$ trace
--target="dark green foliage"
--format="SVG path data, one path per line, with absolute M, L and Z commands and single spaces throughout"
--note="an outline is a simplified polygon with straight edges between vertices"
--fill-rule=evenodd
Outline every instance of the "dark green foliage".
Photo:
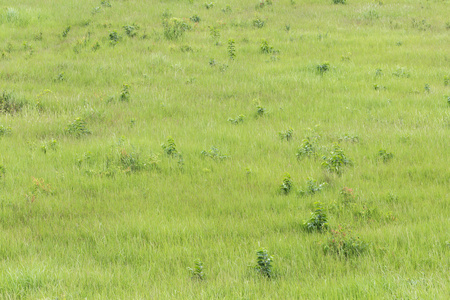
M 196 14 L 192 16 L 191 15 L 190 20 L 195 23 L 199 23 L 201 19 L 200 18 L 197 14 Z
M 67 37 L 67 36 L 71 29 L 71 26 L 69 26 L 65 28 L 61 35 L 63 37 Z
M 119 96 L 120 101 L 124 102 L 128 102 L 130 98 L 130 94 L 129 89 L 130 91 L 130 85 L 126 84 L 123 84 L 122 89 L 120 93 L 120 98 Z
M 268 54 L 272 53 L 274 52 L 274 48 L 268 44 L 267 40 L 262 40 L 261 44 L 260 45 L 260 49 L 261 53 Z
M 346 4 L 346 0 L 333 0 L 333 3 L 336 4 Z
M 286 173 L 283 179 L 282 183 L 279 188 L 280 193 L 286 195 L 290 193 L 293 187 L 293 182 L 291 179 L 291 178 L 290 174 Z
M 325 210 L 319 202 L 315 203 L 315 209 L 313 213 L 312 211 L 310 218 L 306 221 L 303 223 L 304 229 L 310 232 L 322 232 L 327 230 L 329 226 L 328 223 L 328 219 Z
M 171 137 L 169 137 L 166 144 L 163 143 L 161 146 L 166 154 L 169 156 L 170 156 L 174 157 L 178 155 L 178 150 L 177 150 L 175 142 L 173 138 Z
M 273 262 L 273 258 L 268 252 L 265 248 L 261 248 L 256 251 L 257 256 L 257 263 L 255 267 L 256 271 L 263 276 L 270 278 L 273 276 L 273 268 L 272 264 Z
M 118 33 L 116 32 L 118 31 L 113 31 L 109 33 L 109 36 L 110 44 L 113 45 L 113 46 L 117 44 L 120 39 L 120 37 Z
M 290 128 L 289 129 L 285 131 L 279 132 L 279 136 L 281 139 L 282 140 L 290 141 L 292 138 L 294 129 Z
M 329 172 L 333 172 L 339 174 L 341 174 L 342 171 L 344 166 L 350 165 L 352 164 L 351 160 L 347 158 L 342 148 L 341 149 L 339 145 L 334 145 L 333 149 L 331 151 L 328 156 L 323 156 L 323 159 L 322 166 L 326 168 Z
M 358 238 L 351 237 L 341 228 L 336 230 L 330 229 L 330 235 L 327 240 L 323 245 L 323 250 L 325 254 L 335 255 L 341 258 L 347 258 L 360 255 L 367 250 L 368 244 Z
M 316 70 L 322 75 L 328 71 L 330 70 L 330 64 L 327 62 L 325 62 L 316 66 Z
M 385 162 L 387 162 L 393 158 L 393 154 L 392 153 L 388 153 L 385 149 L 380 149 L 377 154 L 377 158 L 382 161 Z
M 229 39 L 228 42 L 228 47 L 227 47 L 229 58 L 232 60 L 234 60 L 236 56 L 236 54 L 235 41 L 233 39 Z
M 205 8 L 208 9 L 212 9 L 214 7 L 214 3 L 212 2 L 208 3 L 204 3 Z
M 203 156 L 208 157 L 215 160 L 223 160 L 230 157 L 227 155 L 221 154 L 220 150 L 217 148 L 213 146 L 212 145 L 211 150 L 208 151 L 204 150 L 201 153 Z
M 192 268 L 188 267 L 189 272 L 190 271 L 192 279 L 200 280 L 204 280 L 205 279 L 205 275 L 203 271 L 203 265 L 201 261 L 199 260 L 197 260 L 194 262 L 195 264 L 194 268 Z
M 71 135 L 73 135 L 76 137 L 82 137 L 80 136 L 91 134 L 91 131 L 88 130 L 86 124 L 86 122 L 81 118 L 76 118 L 75 120 L 66 127 L 66 132 Z
M 2 165 L 0 165 L 0 178 L 4 177 L 4 176 L 6 172 L 6 168 Z

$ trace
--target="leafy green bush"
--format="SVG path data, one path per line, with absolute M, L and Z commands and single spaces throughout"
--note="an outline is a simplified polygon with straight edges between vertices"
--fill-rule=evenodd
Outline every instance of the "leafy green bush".
M 169 137 L 166 144 L 163 143 L 161 146 L 166 154 L 173 157 L 177 156 L 179 152 L 178 152 L 174 139 L 171 137 Z
M 168 19 L 164 19 L 163 22 L 164 35 L 166 39 L 171 40 L 176 40 L 181 37 L 183 36 L 184 32 L 185 32 L 191 29 L 191 26 L 185 22 L 185 21 L 178 18 L 172 18 Z
M 256 251 L 257 256 L 257 263 L 255 267 L 256 271 L 263 276 L 270 278 L 273 276 L 273 264 L 272 266 L 273 260 L 273 256 L 269 255 L 268 250 L 264 248 L 261 248 Z
M 322 75 L 328 71 L 330 70 L 330 64 L 327 62 L 325 62 L 316 66 L 316 70 Z
M 10 127 L 6 127 L 2 125 L 0 125 L 0 137 L 3 136 L 7 135 L 11 133 L 11 129 Z
M 338 174 L 341 174 L 343 167 L 348 165 L 352 165 L 352 163 L 350 159 L 348 159 L 343 150 L 339 145 L 334 145 L 334 146 L 329 155 L 327 156 L 323 156 L 323 160 L 322 166 L 326 168 L 329 172 L 334 172 Z
M 333 0 L 333 3 L 336 4 L 346 4 L 346 0 Z
M 73 135 L 77 137 L 82 137 L 80 136 L 91 134 L 91 131 L 86 127 L 87 123 L 81 118 L 76 118 L 75 120 L 66 127 L 66 132 L 71 135 Z
M 329 226 L 328 223 L 328 218 L 324 208 L 322 206 L 319 202 L 315 202 L 315 209 L 311 214 L 310 218 L 302 224 L 307 231 L 312 232 L 316 231 L 317 232 L 322 232 L 327 230 Z
M 303 159 L 301 158 L 315 156 L 316 154 L 316 145 L 312 143 L 311 139 L 309 138 L 302 140 L 302 143 L 296 153 L 296 156 L 298 160 Z
M 393 158 L 393 154 L 392 153 L 388 153 L 385 149 L 380 149 L 377 154 L 378 161 L 379 160 L 380 160 L 386 163 L 387 162 Z
M 228 47 L 227 47 L 229 58 L 232 60 L 234 60 L 236 56 L 236 54 L 235 41 L 233 39 L 229 39 L 228 42 Z
M 195 264 L 194 268 L 187 267 L 190 272 L 193 279 L 202 280 L 206 279 L 205 278 L 205 275 L 203 271 L 203 263 L 199 260 L 197 260 L 193 263 Z
M 291 178 L 290 174 L 286 173 L 283 179 L 282 183 L 279 188 L 280 193 L 284 194 L 286 195 L 290 193 L 293 187 L 293 182 L 291 179 Z
M 290 141 L 292 138 L 294 129 L 290 128 L 289 129 L 285 131 L 279 132 L 279 136 L 281 139 L 282 140 Z

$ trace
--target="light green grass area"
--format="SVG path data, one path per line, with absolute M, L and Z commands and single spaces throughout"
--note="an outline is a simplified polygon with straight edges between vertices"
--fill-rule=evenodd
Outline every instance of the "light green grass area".
M 199 1 L 76 0 L 62 1 L 36 0 L 0 1 L 0 299 L 447 299 L 450 294 L 450 23 L 450 0 L 362 1 L 305 0 Z M 267 249 L 266 264 L 257 269 L 257 249 Z M 200 260 L 204 273 L 196 273 L 195 262 Z

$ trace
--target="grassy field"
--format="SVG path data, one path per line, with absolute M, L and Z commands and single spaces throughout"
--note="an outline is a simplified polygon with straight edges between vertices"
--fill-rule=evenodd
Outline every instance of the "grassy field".
M 197 1 L 78 0 L 58 1 L 40 0 L 0 1 L 0 299 L 447 299 L 450 294 L 450 29 L 449 0 L 349 1 L 318 0 L 228 1 L 207 2 Z M 257 249 L 261 259 L 257 268 Z

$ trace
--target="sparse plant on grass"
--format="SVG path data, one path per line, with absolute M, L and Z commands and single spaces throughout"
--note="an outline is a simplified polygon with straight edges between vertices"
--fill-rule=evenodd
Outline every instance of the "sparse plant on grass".
M 352 163 L 350 159 L 348 159 L 343 150 L 339 145 L 335 144 L 333 148 L 330 152 L 328 156 L 324 156 L 322 157 L 324 161 L 322 162 L 322 166 L 326 168 L 329 172 L 333 172 L 339 174 L 341 174 L 344 166 L 352 165 Z
M 245 116 L 244 115 L 240 115 L 234 118 L 230 118 L 229 117 L 227 121 L 235 125 L 245 122 L 244 121 Z
M 91 133 L 91 131 L 86 127 L 87 123 L 81 118 L 76 118 L 75 120 L 66 127 L 66 132 L 71 135 L 73 135 L 78 138 L 84 135 L 92 134 Z
M 346 205 L 355 201 L 355 197 L 353 189 L 347 187 L 343 187 L 339 192 L 340 197 L 341 201 L 344 205 Z
M 273 4 L 272 0 L 260 0 L 259 3 L 260 4 L 255 7 L 259 8 L 263 8 L 267 6 L 271 6 Z
M 330 64 L 327 62 L 325 62 L 316 66 L 316 70 L 317 70 L 319 74 L 323 75 L 324 74 L 330 70 Z
M 260 28 L 264 27 L 265 23 L 265 21 L 258 18 L 256 18 L 256 19 L 252 21 L 253 26 L 257 28 Z
M 126 25 L 122 27 L 125 31 L 126 35 L 130 37 L 135 37 L 137 35 L 137 31 L 139 28 L 139 26 L 135 24 L 131 25 Z
M 444 86 L 448 86 L 450 83 L 450 76 L 446 76 L 445 78 L 444 76 Z
M 254 102 L 256 105 L 256 117 L 263 117 L 267 112 L 266 108 L 263 107 L 259 101 L 260 100 L 254 100 Z
M 226 5 L 226 7 L 221 9 L 223 11 L 221 12 L 227 13 L 231 13 L 232 11 L 232 9 L 230 5 Z
M 41 146 L 41 150 L 46 154 L 48 150 L 51 150 L 56 151 L 58 148 L 58 142 L 54 139 L 53 139 L 50 141 L 43 142 Z
M 431 92 L 431 88 L 429 84 L 425 84 L 424 89 L 426 93 L 430 93 Z
M 169 19 L 164 19 L 163 22 L 164 35 L 166 39 L 171 40 L 176 40 L 183 36 L 183 34 L 187 31 L 191 29 L 191 26 L 183 20 L 182 20 L 178 18 L 171 18 Z
M 328 222 L 328 218 L 324 208 L 323 208 L 321 203 L 317 202 L 314 204 L 315 208 L 314 210 L 311 214 L 309 219 L 303 223 L 303 226 L 307 232 L 323 232 L 327 230 L 329 226 Z
M 302 143 L 296 153 L 296 156 L 298 160 L 299 160 L 305 157 L 309 157 L 316 156 L 316 150 L 317 146 L 315 144 L 310 138 L 307 138 L 303 140 Z
M 113 47 L 114 46 L 119 42 L 120 38 L 119 33 L 118 35 L 117 31 L 113 31 L 109 33 L 109 37 L 110 43 Z
M 384 149 L 380 149 L 377 154 L 377 159 L 382 161 L 386 163 L 387 162 L 393 158 L 393 154 L 388 152 Z
M 306 186 L 304 189 L 300 190 L 299 191 L 299 195 L 302 196 L 311 196 L 321 191 L 327 184 L 326 182 L 323 182 L 319 184 L 317 181 L 312 178 L 308 178 L 306 182 Z
M 212 9 L 214 7 L 214 3 L 212 2 L 208 3 L 204 3 L 204 7 L 207 9 Z
M 228 51 L 228 55 L 231 60 L 234 60 L 236 56 L 236 54 L 235 41 L 233 39 L 229 39 L 228 41 L 228 45 L 227 49 Z
M 11 133 L 11 129 L 10 127 L 6 127 L 2 125 L 0 125 L 0 137 L 7 135 L 9 135 Z
M 195 22 L 193 23 L 198 23 L 202 20 L 201 19 L 197 14 L 194 14 L 194 15 L 190 17 L 190 21 Z
M 212 146 L 210 150 L 209 151 L 203 150 L 201 153 L 203 156 L 208 157 L 214 160 L 218 160 L 220 161 L 230 157 L 227 155 L 222 154 L 219 149 L 213 146 Z
M 262 40 L 261 44 L 260 45 L 260 49 L 261 53 L 266 54 L 270 54 L 274 52 L 274 48 L 268 44 L 267 40 Z
M 71 26 L 67 26 L 69 27 L 66 27 L 63 31 L 61 35 L 63 38 L 67 37 L 67 36 L 71 29 Z
M 346 4 L 346 0 L 333 0 L 333 3 L 336 4 Z
M 123 84 L 122 89 L 120 93 L 119 99 L 123 102 L 128 102 L 130 99 L 130 85 L 126 84 Z
M 179 152 L 178 153 L 177 147 L 173 138 L 171 137 L 169 137 L 167 141 L 167 144 L 163 143 L 161 146 L 164 151 L 168 156 L 175 157 L 177 156 Z
M 215 45 L 219 45 L 220 33 L 219 29 L 217 29 L 217 28 L 213 26 L 210 26 L 208 27 L 210 31 L 210 35 L 213 40 L 215 44 Z
M 286 173 L 284 176 L 282 183 L 279 188 L 279 192 L 282 194 L 287 195 L 290 193 L 293 188 L 293 182 L 289 173 Z
M 0 163 L 0 179 L 4 177 L 6 172 L 6 168 L 2 165 Z
M 411 21 L 412 28 L 417 29 L 421 31 L 425 31 L 431 29 L 431 24 L 428 23 L 427 20 L 424 19 L 420 20 L 416 20 L 414 17 Z
M 194 263 L 194 268 L 192 268 L 188 267 L 189 272 L 190 270 L 192 280 L 193 279 L 199 280 L 203 280 L 205 279 L 205 275 L 203 269 L 203 263 L 199 260 L 195 260 Z
M 391 74 L 397 77 L 409 78 L 410 76 L 411 75 L 407 72 L 406 68 L 402 67 L 398 67 L 396 71 Z
M 287 129 L 286 131 L 282 131 L 278 133 L 278 134 L 282 141 L 283 140 L 290 141 L 292 138 L 294 130 L 291 128 Z
M 34 202 L 39 195 L 44 194 L 52 194 L 53 192 L 52 188 L 51 188 L 50 184 L 45 183 L 44 179 L 43 178 L 37 179 L 39 178 L 32 177 L 32 182 L 31 191 L 25 195 L 27 199 L 31 202 Z
M 369 244 L 357 238 L 350 236 L 339 226 L 339 228 L 335 230 L 331 229 L 327 241 L 323 245 L 323 250 L 325 254 L 335 255 L 340 258 L 348 258 L 360 255 L 367 250 Z
M 4 91 L 3 92 L 0 96 L 0 113 L 4 113 L 13 114 L 21 110 L 24 105 L 24 101 L 20 101 L 11 93 Z
M 270 255 L 267 249 L 263 248 L 259 248 L 256 253 L 257 257 L 256 261 L 257 261 L 255 268 L 256 271 L 263 276 L 268 278 L 272 278 L 273 274 L 273 256 Z
M 346 141 L 346 142 L 357 143 L 359 142 L 359 138 L 358 135 L 349 134 L 345 134 L 338 138 L 338 140 L 339 142 Z

